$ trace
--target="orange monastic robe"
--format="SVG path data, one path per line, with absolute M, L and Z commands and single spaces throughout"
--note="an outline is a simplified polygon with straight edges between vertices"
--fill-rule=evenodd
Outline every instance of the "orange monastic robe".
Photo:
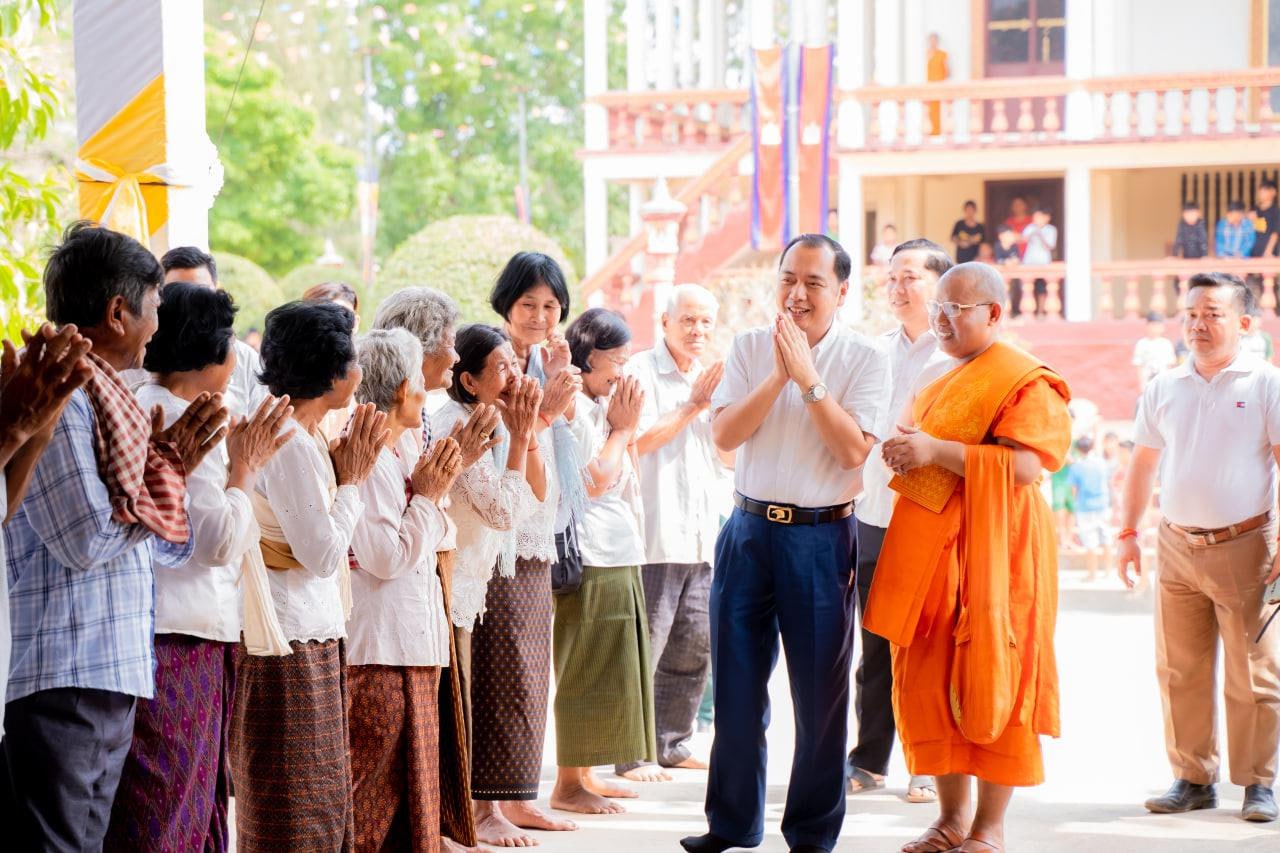
M 932 82 L 938 82 L 945 81 L 949 76 L 949 68 L 948 55 L 945 51 L 938 49 L 930 53 L 927 59 L 927 81 Z M 938 135 L 942 134 L 941 119 L 941 102 L 932 100 L 928 105 L 928 112 L 931 125 L 928 131 L 929 135 Z
M 924 775 L 968 774 L 996 784 L 1023 786 L 1042 783 L 1044 776 L 1039 736 L 1059 734 L 1058 686 L 1053 644 L 1057 605 L 1057 558 L 1051 514 L 1037 485 L 1015 486 L 1012 449 L 995 443 L 1002 437 L 1036 452 L 1046 470 L 1063 466 L 1070 444 L 1069 391 L 1064 381 L 1032 356 L 1012 346 L 1000 342 L 920 391 L 913 405 L 913 418 L 926 433 L 967 444 L 964 478 L 932 465 L 890 483 L 899 494 L 874 576 L 864 626 L 892 643 L 894 711 L 910 772 Z

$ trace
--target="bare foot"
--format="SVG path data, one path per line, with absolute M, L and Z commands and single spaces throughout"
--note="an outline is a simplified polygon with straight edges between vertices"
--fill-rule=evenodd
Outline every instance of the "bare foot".
M 553 831 L 571 831 L 579 829 L 573 821 L 565 819 L 560 819 L 550 815 L 537 808 L 532 801 L 504 801 L 499 804 L 503 814 L 511 823 L 520 828 Z
M 446 836 L 442 836 L 442 849 L 447 853 L 485 853 L 484 849 L 479 847 L 467 847 Z
M 657 764 L 646 764 L 618 774 L 622 777 L 635 782 L 661 782 L 672 781 L 672 776 Z
M 904 845 L 901 849 L 902 853 L 944 853 L 958 847 L 965 839 L 965 830 L 943 823 L 939 821 L 932 825 L 916 839 Z
M 579 785 L 573 786 L 557 783 L 550 796 L 550 806 L 555 809 L 585 814 L 620 814 L 626 811 L 623 807 L 602 796 L 596 794 Z
M 672 767 L 683 769 L 702 770 L 709 770 L 709 764 L 692 756 L 691 756 L 676 764 Z
M 582 774 L 582 787 L 589 792 L 603 797 L 628 799 L 639 797 L 638 793 L 630 789 L 611 785 L 596 777 L 593 771 L 589 769 Z
M 481 808 L 475 818 L 477 838 L 482 842 L 497 847 L 509 848 L 538 846 L 538 840 L 523 832 L 506 818 L 498 808 Z

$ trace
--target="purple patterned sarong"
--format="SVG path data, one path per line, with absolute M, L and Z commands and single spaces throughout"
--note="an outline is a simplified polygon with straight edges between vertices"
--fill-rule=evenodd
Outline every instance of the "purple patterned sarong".
M 192 851 L 225 851 L 229 849 L 228 809 L 229 789 L 228 735 L 235 685 L 235 645 L 178 634 L 159 634 L 154 638 L 157 664 L 155 699 L 138 701 L 132 745 L 121 777 L 104 846 L 105 850 Z

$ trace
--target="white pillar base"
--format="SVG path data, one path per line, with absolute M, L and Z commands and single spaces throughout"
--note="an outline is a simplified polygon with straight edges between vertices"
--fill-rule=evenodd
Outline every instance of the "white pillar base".
M 1090 236 L 1091 184 L 1091 169 L 1082 165 L 1067 166 L 1065 177 L 1065 220 L 1062 226 L 1064 230 L 1066 273 L 1064 293 L 1066 319 L 1070 321 L 1087 321 L 1093 319 L 1092 254 Z

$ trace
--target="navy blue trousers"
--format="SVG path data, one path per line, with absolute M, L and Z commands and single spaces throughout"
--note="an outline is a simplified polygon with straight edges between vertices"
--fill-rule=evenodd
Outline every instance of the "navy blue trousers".
M 712 749 L 706 807 L 710 832 L 740 846 L 756 846 L 762 841 L 767 759 L 766 730 L 770 722 L 769 679 L 777 661 L 780 634 L 787 663 L 795 719 L 796 745 L 781 831 L 789 845 L 810 844 L 833 850 L 845 816 L 845 755 L 856 589 L 851 582 L 856 527 L 853 518 L 821 525 L 780 525 L 736 509 L 719 534 L 710 606 L 716 733 Z

